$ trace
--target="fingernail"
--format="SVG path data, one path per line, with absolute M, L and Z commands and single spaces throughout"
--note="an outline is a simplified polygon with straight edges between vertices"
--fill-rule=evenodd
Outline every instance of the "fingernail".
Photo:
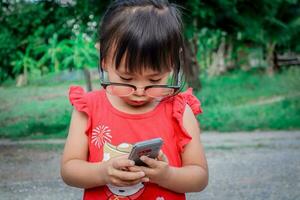
M 149 182 L 149 178 L 144 178 L 143 177 L 142 182 Z
M 141 177 L 142 176 L 145 176 L 145 173 L 144 172 L 140 172 Z
M 142 156 L 139 158 L 143 161 L 146 160 L 146 156 Z

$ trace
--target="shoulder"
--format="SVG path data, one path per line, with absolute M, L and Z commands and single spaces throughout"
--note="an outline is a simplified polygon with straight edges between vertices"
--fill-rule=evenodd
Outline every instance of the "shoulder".
M 84 112 L 89 115 L 91 111 L 95 106 L 97 104 L 101 104 L 101 102 L 103 95 L 103 91 L 99 90 L 87 92 L 80 86 L 71 86 L 69 89 L 69 100 L 72 106 L 74 106 L 76 109 L 77 110 L 81 112 Z
M 197 115 L 202 113 L 201 103 L 198 99 L 193 93 L 193 92 L 192 88 L 190 88 L 184 92 L 182 92 L 177 95 L 173 98 L 173 109 L 174 117 L 177 118 L 182 118 L 184 114 L 186 117 L 190 117 L 194 115 Z
M 196 118 L 196 116 L 192 109 L 189 105 L 186 105 L 183 114 L 183 127 L 186 129 L 190 136 L 197 135 L 198 135 L 200 131 L 199 130 L 199 124 Z
M 78 101 L 82 102 L 86 102 L 86 103 L 90 102 L 94 100 L 96 101 L 97 100 L 103 96 L 103 92 L 102 90 L 98 90 L 86 92 L 81 86 L 70 86 L 69 91 L 69 99 L 71 103 Z
M 191 88 L 190 87 L 187 91 L 180 93 L 177 95 L 173 97 L 172 104 L 173 102 L 172 116 L 174 120 L 175 132 L 175 134 L 177 138 L 177 144 L 180 154 L 184 151 L 186 145 L 191 142 L 192 139 L 196 137 L 199 132 L 198 123 L 196 118 L 195 115 L 202 113 L 201 104 L 199 100 L 197 98 L 193 93 Z
M 93 96 L 100 95 L 102 90 L 100 90 L 88 91 L 88 92 L 83 89 L 83 87 L 77 85 L 73 85 L 69 87 L 69 96 L 72 96 L 80 98 L 81 97 L 91 97 Z
M 184 110 L 183 115 L 183 119 L 186 120 L 190 119 L 194 119 L 196 118 L 196 114 L 195 114 L 190 106 L 190 105 L 187 104 L 187 106 L 186 104 Z

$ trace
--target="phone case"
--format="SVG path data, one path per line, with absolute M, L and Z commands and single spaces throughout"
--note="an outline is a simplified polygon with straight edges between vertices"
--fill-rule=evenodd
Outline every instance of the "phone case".
M 143 155 L 147 156 L 151 158 L 155 158 L 157 157 L 163 143 L 163 140 L 160 138 L 156 138 L 154 139 L 148 140 L 136 143 L 134 145 L 129 155 L 129 159 L 135 161 L 135 165 L 142 166 L 147 166 L 144 162 L 140 160 L 140 157 Z

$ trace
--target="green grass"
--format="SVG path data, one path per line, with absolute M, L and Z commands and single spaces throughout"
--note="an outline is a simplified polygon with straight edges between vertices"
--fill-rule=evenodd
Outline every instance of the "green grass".
M 197 94 L 202 103 L 204 113 L 198 117 L 201 125 L 202 129 L 207 130 L 228 131 L 241 131 L 264 130 L 279 130 L 283 129 L 287 130 L 300 128 L 300 69 L 294 68 L 275 75 L 271 77 L 258 72 L 246 72 L 240 71 L 217 77 L 203 79 L 203 90 Z
M 203 90 L 196 94 L 202 102 L 203 114 L 198 116 L 202 130 L 227 131 L 277 130 L 283 130 L 300 129 L 300 69 L 294 68 L 270 77 L 258 72 L 249 72 L 237 71 L 229 73 L 225 75 L 210 78 L 206 77 L 202 77 Z M 52 84 L 47 82 L 42 85 L 34 84 L 26 87 L 18 88 L 7 85 L 0 88 L 0 138 L 9 138 L 13 139 L 28 138 L 40 139 L 43 138 L 62 138 L 66 137 L 69 125 L 72 108 L 68 100 L 68 88 L 71 83 Z M 74 83 L 84 85 L 84 81 Z M 98 85 L 98 81 L 95 81 L 94 85 Z
M 68 85 L 56 85 L 54 86 L 30 86 L 21 88 L 9 87 L 0 89 L 1 97 L 0 114 L 0 127 L 1 125 L 0 136 L 3 137 L 15 138 L 24 137 L 38 138 L 61 137 L 65 137 L 67 132 L 68 124 L 70 119 L 71 107 L 68 102 Z

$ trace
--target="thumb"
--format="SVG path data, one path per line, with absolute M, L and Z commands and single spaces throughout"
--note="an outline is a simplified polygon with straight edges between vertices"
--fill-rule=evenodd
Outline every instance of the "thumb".
M 168 160 L 167 156 L 161 151 L 163 150 L 160 150 L 157 158 L 159 161 L 163 161 L 169 163 Z

